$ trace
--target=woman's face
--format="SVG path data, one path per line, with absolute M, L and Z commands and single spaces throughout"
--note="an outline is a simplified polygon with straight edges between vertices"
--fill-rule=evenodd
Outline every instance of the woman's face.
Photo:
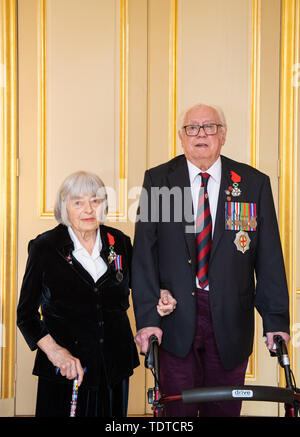
M 88 232 L 96 230 L 99 227 L 101 214 L 101 205 L 102 201 L 100 198 L 93 195 L 83 195 L 78 197 L 69 199 L 66 206 L 69 220 L 73 229 L 79 232 Z

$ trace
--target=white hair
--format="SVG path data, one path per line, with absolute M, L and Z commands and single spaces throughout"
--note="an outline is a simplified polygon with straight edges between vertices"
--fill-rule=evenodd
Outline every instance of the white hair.
M 58 191 L 54 210 L 54 214 L 57 221 L 67 226 L 71 226 L 67 211 L 67 204 L 68 200 L 76 198 L 82 195 L 96 196 L 102 199 L 102 206 L 100 223 L 104 222 L 108 211 L 107 198 L 107 194 L 105 186 L 102 180 L 95 174 L 83 171 L 78 171 L 68 176 L 62 183 Z
M 207 107 L 211 108 L 215 110 L 222 125 L 226 133 L 227 127 L 227 125 L 225 116 L 223 110 L 219 107 L 215 105 L 206 104 L 202 103 L 198 103 L 183 111 L 180 114 L 177 121 L 177 126 L 178 130 L 182 130 L 184 123 L 184 121 L 188 112 L 193 109 L 199 107 Z

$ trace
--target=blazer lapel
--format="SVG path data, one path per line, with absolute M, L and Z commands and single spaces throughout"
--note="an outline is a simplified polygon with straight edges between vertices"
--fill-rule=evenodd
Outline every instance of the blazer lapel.
M 72 253 L 74 249 L 74 245 L 68 231 L 67 226 L 59 225 L 57 229 L 58 230 L 57 237 L 55 243 L 56 249 L 60 255 L 74 272 L 79 275 L 81 279 L 90 284 L 94 284 L 93 278 L 89 274 L 75 258 Z
M 228 178 L 229 170 L 226 159 L 221 155 L 222 169 L 220 187 L 219 191 L 217 211 L 216 216 L 214 230 L 210 259 L 210 263 L 213 257 L 217 247 L 222 237 L 225 230 L 225 205 L 226 197 L 225 190 L 228 189 Z
M 195 267 L 196 261 L 196 248 L 195 244 L 194 223 L 193 206 L 190 181 L 186 159 L 183 154 L 178 161 L 174 162 L 173 166 L 170 170 L 168 178 L 170 184 L 170 188 L 174 187 L 178 187 L 181 189 L 182 199 L 182 222 L 183 230 L 187 246 L 193 266 Z

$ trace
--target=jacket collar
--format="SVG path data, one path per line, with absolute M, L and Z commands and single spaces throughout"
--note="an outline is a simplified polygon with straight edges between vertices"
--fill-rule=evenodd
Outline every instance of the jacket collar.
M 212 258 L 224 232 L 225 228 L 224 217 L 225 200 L 226 200 L 225 190 L 228 186 L 229 176 L 229 172 L 232 168 L 233 161 L 221 155 L 221 165 L 222 165 L 220 186 L 214 232 L 210 260 Z M 182 212 L 182 219 L 183 229 L 187 245 L 194 268 L 196 268 L 196 250 L 194 228 L 194 217 L 187 217 L 184 211 L 193 211 L 192 206 L 192 198 L 190 189 L 185 189 L 184 195 L 185 205 Z M 171 187 L 178 186 L 184 190 L 184 188 L 190 188 L 190 182 L 187 161 L 184 155 L 180 155 L 171 162 L 168 178 Z
M 66 253 L 74 250 L 74 245 L 72 240 L 69 234 L 67 226 L 63 225 L 64 224 L 60 224 L 52 231 L 54 231 L 52 235 L 51 241 L 52 245 L 62 252 Z M 107 251 L 108 251 L 109 246 L 107 234 L 107 230 L 105 225 L 100 225 L 99 230 L 100 228 L 100 233 L 102 244 L 102 248 L 101 253 Z
M 74 245 L 72 240 L 69 234 L 68 229 L 65 225 L 59 224 L 54 230 L 53 235 L 52 233 L 51 243 L 59 253 L 70 265 L 76 273 L 80 275 L 83 280 L 90 282 L 88 283 L 94 284 L 93 278 L 89 274 L 73 256 L 72 253 L 74 249 Z M 100 254 L 106 264 L 108 268 L 106 273 L 96 282 L 96 284 L 106 278 L 111 269 L 113 268 L 111 264 L 108 263 L 109 245 L 107 233 L 107 229 L 105 225 L 100 225 L 100 235 L 102 242 L 102 248 Z M 73 261 L 70 264 L 70 258 Z

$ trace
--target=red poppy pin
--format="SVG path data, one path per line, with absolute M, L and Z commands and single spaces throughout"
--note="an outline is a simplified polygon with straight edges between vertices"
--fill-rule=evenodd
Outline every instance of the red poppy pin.
M 110 246 L 114 246 L 115 242 L 114 236 L 109 233 L 107 233 L 109 244 Z
M 114 236 L 109 233 L 107 233 L 109 244 L 109 254 L 108 259 L 109 263 L 111 263 L 115 260 L 117 255 L 116 254 L 114 247 L 115 241 Z
M 230 171 L 231 175 L 231 179 L 234 183 L 238 183 L 241 182 L 241 176 L 234 172 L 235 171 Z

